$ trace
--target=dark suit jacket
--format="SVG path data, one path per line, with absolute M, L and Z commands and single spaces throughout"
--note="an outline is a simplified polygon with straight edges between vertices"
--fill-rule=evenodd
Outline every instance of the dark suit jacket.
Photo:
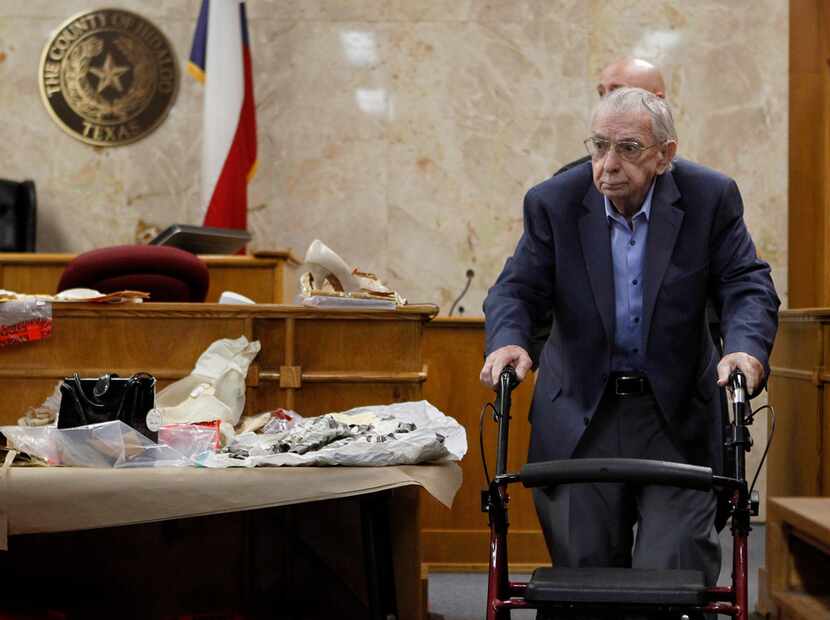
M 658 404 L 678 444 L 691 463 L 720 467 L 722 455 L 722 419 L 715 392 L 717 356 L 707 330 L 705 310 L 708 299 L 720 313 L 725 353 L 743 351 L 759 359 L 768 371 L 768 358 L 776 330 L 779 301 L 771 281 L 769 265 L 759 259 L 742 218 L 743 206 L 736 183 L 728 177 L 684 159 L 656 180 L 646 247 L 643 308 L 645 367 Z M 515 251 L 485 300 L 487 352 L 512 343 L 530 351 L 534 332 L 553 310 L 553 330 L 535 363 L 540 364 L 530 416 L 532 427 L 529 461 L 569 458 L 596 410 L 608 380 L 614 331 L 614 297 L 609 227 L 601 193 L 593 185 L 590 166 L 578 166 L 531 188 L 524 200 L 525 231 Z
M 542 349 L 550 334 L 553 318 L 551 312 L 545 319 L 534 331 L 533 337 L 530 345 L 531 349 L 527 349 L 534 359 L 538 359 Z M 588 154 L 578 159 L 570 162 L 555 171 L 553 176 L 559 175 L 575 167 L 591 162 L 591 158 Z

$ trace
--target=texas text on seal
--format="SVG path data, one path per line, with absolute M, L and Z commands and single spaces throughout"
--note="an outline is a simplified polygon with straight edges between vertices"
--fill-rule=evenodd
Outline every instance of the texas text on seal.
M 165 117 L 176 96 L 179 76 L 176 60 L 170 42 L 154 25 L 139 15 L 125 10 L 102 9 L 75 16 L 62 25 L 44 48 L 40 68 L 39 82 L 44 103 L 55 121 L 72 136 L 91 144 L 105 146 L 122 145 L 142 138 L 158 126 Z

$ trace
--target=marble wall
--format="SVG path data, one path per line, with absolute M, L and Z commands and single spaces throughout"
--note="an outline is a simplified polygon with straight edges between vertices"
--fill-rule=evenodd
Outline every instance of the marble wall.
M 681 154 L 735 176 L 744 195 L 747 221 L 762 254 L 773 265 L 776 284 L 786 300 L 788 3 L 776 0 L 248 0 L 259 133 L 260 168 L 250 188 L 250 226 L 255 237 L 252 249 L 292 248 L 299 257 L 313 238 L 319 237 L 354 265 L 381 275 L 411 300 L 438 303 L 444 314 L 464 284 L 467 268 L 476 273 L 463 305 L 473 317 L 521 232 L 523 192 L 581 153 L 600 67 L 620 55 L 640 55 L 664 67 L 678 122 Z M 66 135 L 49 119 L 36 86 L 39 58 L 50 32 L 67 18 L 97 5 L 86 0 L 0 0 L 0 104 L 5 135 L 0 144 L 0 177 L 35 179 L 39 193 L 39 251 L 76 251 L 133 241 L 139 219 L 161 226 L 198 220 L 198 202 L 202 88 L 183 72 L 178 99 L 167 120 L 154 134 L 132 145 L 107 149 L 90 147 Z M 129 8 L 149 18 L 165 32 L 177 50 L 182 71 L 189 51 L 199 0 L 110 0 L 99 5 Z

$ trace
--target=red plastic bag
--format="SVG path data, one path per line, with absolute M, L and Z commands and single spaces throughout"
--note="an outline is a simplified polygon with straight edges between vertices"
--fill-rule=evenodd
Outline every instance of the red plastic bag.
M 52 332 L 52 304 L 48 301 L 35 298 L 28 298 L 0 303 L 0 346 L 4 346 L 40 340 L 49 337 Z

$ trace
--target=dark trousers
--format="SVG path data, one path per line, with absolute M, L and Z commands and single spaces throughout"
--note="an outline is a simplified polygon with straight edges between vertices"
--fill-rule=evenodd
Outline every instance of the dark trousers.
M 640 486 L 612 483 L 562 485 L 554 488 L 534 490 L 535 505 L 554 565 L 570 567 L 604 566 L 667 569 L 693 569 L 703 571 L 707 586 L 716 584 L 720 568 L 720 546 L 714 523 L 716 503 L 714 493 L 652 485 Z M 576 450 L 574 458 L 642 458 L 678 462 L 686 462 L 670 436 L 664 420 L 652 395 L 623 398 L 606 395 Z

